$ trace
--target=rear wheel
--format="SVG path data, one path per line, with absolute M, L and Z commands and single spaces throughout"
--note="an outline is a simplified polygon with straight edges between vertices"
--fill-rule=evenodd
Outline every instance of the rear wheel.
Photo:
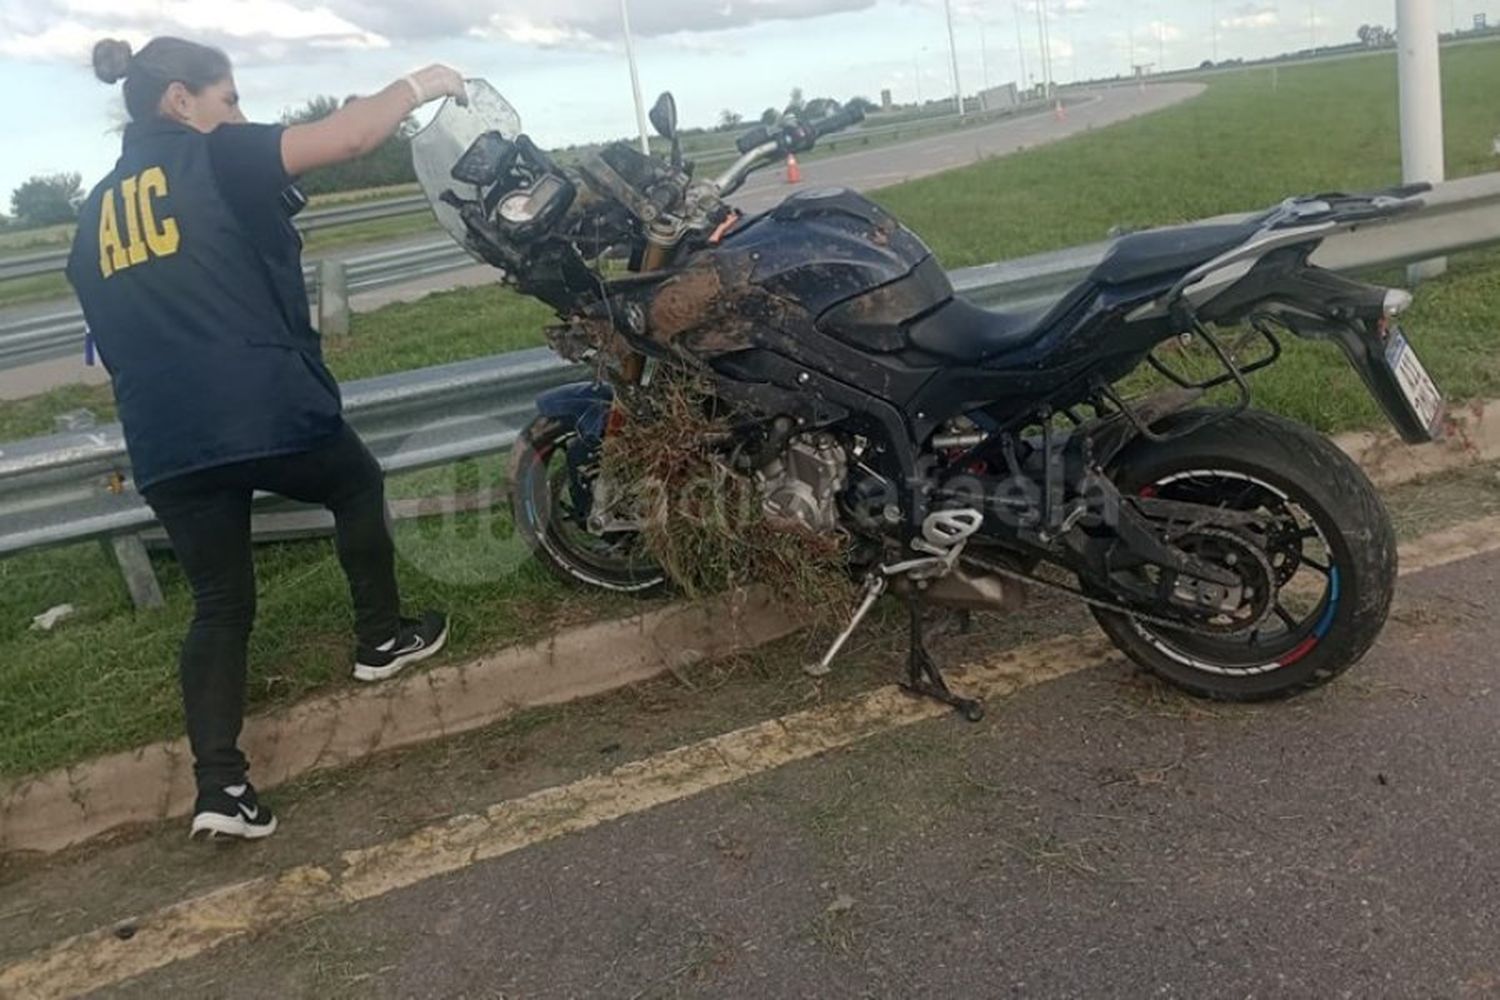
M 1231 615 L 1207 625 L 1223 634 L 1194 634 L 1097 608 L 1094 616 L 1113 642 L 1135 662 L 1192 693 L 1221 700 L 1250 701 L 1286 696 L 1325 683 L 1358 661 L 1374 642 L 1386 620 L 1397 572 L 1396 540 L 1388 515 L 1375 489 L 1357 465 L 1329 441 L 1302 425 L 1254 411 L 1231 417 L 1183 439 L 1160 444 L 1143 440 L 1127 449 L 1116 464 L 1115 481 L 1125 495 L 1146 495 L 1263 514 L 1275 527 L 1254 547 L 1234 534 L 1207 529 L 1176 542 L 1199 557 L 1236 571 L 1250 596 L 1239 622 Z
M 646 594 L 666 586 L 666 576 L 646 552 L 640 535 L 629 532 L 594 534 L 587 529 L 570 468 L 568 447 L 577 437 L 577 430 L 566 423 L 542 417 L 526 428 L 516 443 L 511 462 L 511 504 L 516 530 L 544 567 L 566 582 L 621 593 Z

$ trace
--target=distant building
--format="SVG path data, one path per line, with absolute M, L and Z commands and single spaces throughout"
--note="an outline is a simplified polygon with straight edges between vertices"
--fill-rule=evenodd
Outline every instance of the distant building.
M 1474 30 L 1479 31 L 1484 31 L 1488 29 L 1487 14 L 1482 12 L 1474 14 L 1473 19 Z
M 883 109 L 889 112 L 893 107 L 893 101 L 892 92 L 889 88 L 881 90 L 881 104 Z
M 1015 107 L 1018 103 L 1018 94 L 1016 85 L 1012 83 L 982 91 L 979 95 L 979 103 L 981 110 L 986 112 L 1003 110 Z

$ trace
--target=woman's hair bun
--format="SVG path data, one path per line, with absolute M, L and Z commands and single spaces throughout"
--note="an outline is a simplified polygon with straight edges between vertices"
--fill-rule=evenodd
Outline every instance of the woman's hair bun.
M 114 84 L 128 75 L 133 56 L 132 47 L 127 41 L 115 39 L 104 39 L 95 44 L 92 55 L 93 68 L 99 80 L 107 84 Z

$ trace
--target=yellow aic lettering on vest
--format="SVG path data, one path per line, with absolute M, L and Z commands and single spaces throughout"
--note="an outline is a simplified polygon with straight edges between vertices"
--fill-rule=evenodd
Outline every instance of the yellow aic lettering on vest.
M 157 203 L 168 194 L 168 181 L 161 167 L 152 167 L 140 173 L 122 180 L 118 192 L 112 188 L 105 192 L 101 206 L 99 236 L 101 273 L 106 279 L 121 270 L 176 253 L 180 245 L 180 233 L 175 219 L 159 212 Z M 122 209 L 124 215 L 123 240 L 119 216 Z M 121 203 L 117 206 L 117 192 Z

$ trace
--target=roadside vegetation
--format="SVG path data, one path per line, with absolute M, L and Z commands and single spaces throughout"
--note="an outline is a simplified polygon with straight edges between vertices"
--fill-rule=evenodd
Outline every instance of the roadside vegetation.
M 1294 193 L 1391 185 L 1399 180 L 1393 55 L 1293 67 L 1259 68 L 1212 77 L 1206 94 L 1174 109 L 1038 150 L 883 191 L 878 197 L 931 242 L 947 266 L 956 267 L 1103 239 L 1111 227 L 1165 224 L 1261 207 Z M 111 563 L 98 546 L 86 545 L 0 560 L 0 776 L 12 776 L 181 732 L 175 674 L 176 645 L 190 615 L 190 597 L 170 556 L 155 557 L 169 605 L 162 612 L 134 613 Z M 455 656 L 543 635 L 556 624 L 631 606 L 567 590 L 516 556 L 504 515 L 486 513 L 400 525 L 404 585 L 413 604 L 445 606 L 455 614 Z M 348 612 L 343 582 L 328 542 L 268 545 L 259 551 L 261 613 L 251 652 L 250 704 L 253 711 L 349 683 Z M 353 379 L 539 344 L 547 310 L 493 287 L 447 293 L 357 318 L 350 338 L 327 345 L 330 362 L 341 379 Z M 1500 395 L 1500 251 L 1457 257 L 1450 275 L 1423 287 L 1406 326 L 1439 382 L 1456 398 Z M 1329 348 L 1291 343 L 1283 363 L 1254 379 L 1259 403 L 1331 431 L 1375 424 L 1379 417 L 1342 361 Z M 1450 174 L 1495 170 L 1493 94 L 1500 92 L 1500 47 L 1474 44 L 1444 52 Z M 56 414 L 87 405 L 104 420 L 112 416 L 107 391 L 70 389 L 0 408 L 0 441 L 47 431 Z M 487 459 L 392 482 L 394 495 L 500 491 L 501 459 Z M 80 611 L 50 634 L 29 631 L 30 617 L 64 602 Z

